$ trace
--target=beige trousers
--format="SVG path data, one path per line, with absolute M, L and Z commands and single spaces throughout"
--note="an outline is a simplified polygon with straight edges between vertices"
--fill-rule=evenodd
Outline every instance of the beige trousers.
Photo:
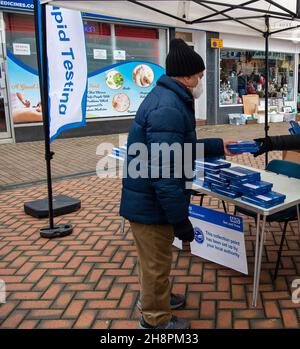
M 169 280 L 172 260 L 172 245 L 174 238 L 174 233 L 171 225 L 149 225 L 130 222 L 137 251 L 138 257 L 138 266 L 140 287 L 141 287 L 140 297 L 142 308 L 142 314 L 145 321 L 152 326 L 156 326 L 168 321 L 171 319 L 170 296 L 171 288 Z

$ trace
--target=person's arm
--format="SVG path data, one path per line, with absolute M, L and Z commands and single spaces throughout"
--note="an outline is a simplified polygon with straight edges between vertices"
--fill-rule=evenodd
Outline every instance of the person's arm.
M 300 135 L 285 135 L 281 136 L 273 136 L 265 138 L 259 138 L 254 140 L 259 144 L 259 150 L 255 153 L 254 154 L 255 157 L 263 154 L 266 152 L 277 150 L 300 150 Z
M 197 142 L 199 143 L 203 143 L 204 145 L 204 158 L 211 158 L 218 157 L 222 157 L 225 155 L 224 150 L 224 144 L 223 139 L 219 138 L 204 138 L 202 139 L 198 139 Z
M 235 144 L 236 142 L 237 141 L 229 140 L 224 140 L 220 138 L 205 138 L 203 139 L 198 139 L 197 142 L 199 143 L 203 143 L 204 145 L 204 158 L 221 158 L 225 156 L 234 156 L 239 154 L 231 154 L 227 147 L 230 144 Z

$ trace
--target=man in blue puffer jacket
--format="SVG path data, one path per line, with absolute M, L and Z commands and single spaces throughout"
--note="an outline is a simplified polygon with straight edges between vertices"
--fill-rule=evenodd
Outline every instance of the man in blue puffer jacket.
M 181 39 L 173 39 L 170 45 L 170 49 L 166 62 L 166 74 L 159 79 L 155 88 L 150 92 L 141 105 L 129 132 L 127 147 L 128 151 L 125 166 L 127 174 L 123 179 L 123 184 L 120 211 L 120 215 L 129 220 L 137 249 L 141 295 L 138 305 L 142 313 L 140 328 L 156 328 L 173 329 L 189 328 L 189 321 L 172 316 L 171 310 L 183 306 L 185 302 L 184 296 L 171 293 L 169 280 L 172 258 L 172 244 L 175 236 L 184 241 L 192 241 L 194 237 L 193 227 L 188 218 L 189 214 L 190 190 L 186 189 L 186 182 L 193 180 L 184 175 L 175 177 L 174 158 L 170 157 L 170 161 L 164 162 L 159 157 L 158 166 L 153 165 L 151 149 L 154 144 L 179 144 L 183 148 L 185 144 L 191 144 L 193 148 L 193 155 L 197 141 L 195 129 L 194 98 L 198 98 L 201 94 L 201 81 L 205 67 L 202 58 Z M 130 167 L 135 164 L 138 156 L 134 148 L 136 144 L 142 144 L 148 151 L 148 157 L 140 162 L 146 164 L 147 170 L 147 176 L 133 176 L 130 172 Z M 204 157 L 214 157 L 223 156 L 226 148 L 222 139 L 205 139 L 198 141 L 204 143 Z M 162 172 L 167 166 L 170 171 L 170 178 L 164 178 Z M 152 171 L 158 167 L 159 176 L 151 176 Z M 183 157 L 183 166 L 187 162 Z M 190 163 L 195 160 L 191 157 Z

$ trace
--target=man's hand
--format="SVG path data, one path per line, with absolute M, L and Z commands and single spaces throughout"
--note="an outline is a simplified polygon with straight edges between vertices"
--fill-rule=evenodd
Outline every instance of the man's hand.
M 174 232 L 174 236 L 183 241 L 184 242 L 185 241 L 192 242 L 194 239 L 194 230 L 192 225 L 189 219 L 187 218 L 183 221 L 173 225 Z
M 223 141 L 224 145 L 224 152 L 225 156 L 230 156 L 230 157 L 238 155 L 240 155 L 240 153 L 231 153 L 227 147 L 230 144 L 237 144 L 238 142 L 234 140 L 225 140 Z

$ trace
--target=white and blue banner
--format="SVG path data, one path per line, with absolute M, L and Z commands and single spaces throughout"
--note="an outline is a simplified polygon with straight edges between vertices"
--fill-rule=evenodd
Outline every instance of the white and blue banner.
M 192 254 L 227 267 L 248 275 L 248 269 L 244 235 L 243 228 L 243 218 L 212 210 L 202 207 L 194 205 L 190 205 L 190 220 L 194 228 L 195 238 L 191 245 L 191 252 Z
M 68 129 L 85 125 L 87 90 L 87 65 L 86 50 L 83 20 L 82 22 L 81 12 L 47 5 L 46 10 L 47 44 L 47 55 L 48 73 L 49 105 L 50 141 L 52 141 L 62 132 Z

